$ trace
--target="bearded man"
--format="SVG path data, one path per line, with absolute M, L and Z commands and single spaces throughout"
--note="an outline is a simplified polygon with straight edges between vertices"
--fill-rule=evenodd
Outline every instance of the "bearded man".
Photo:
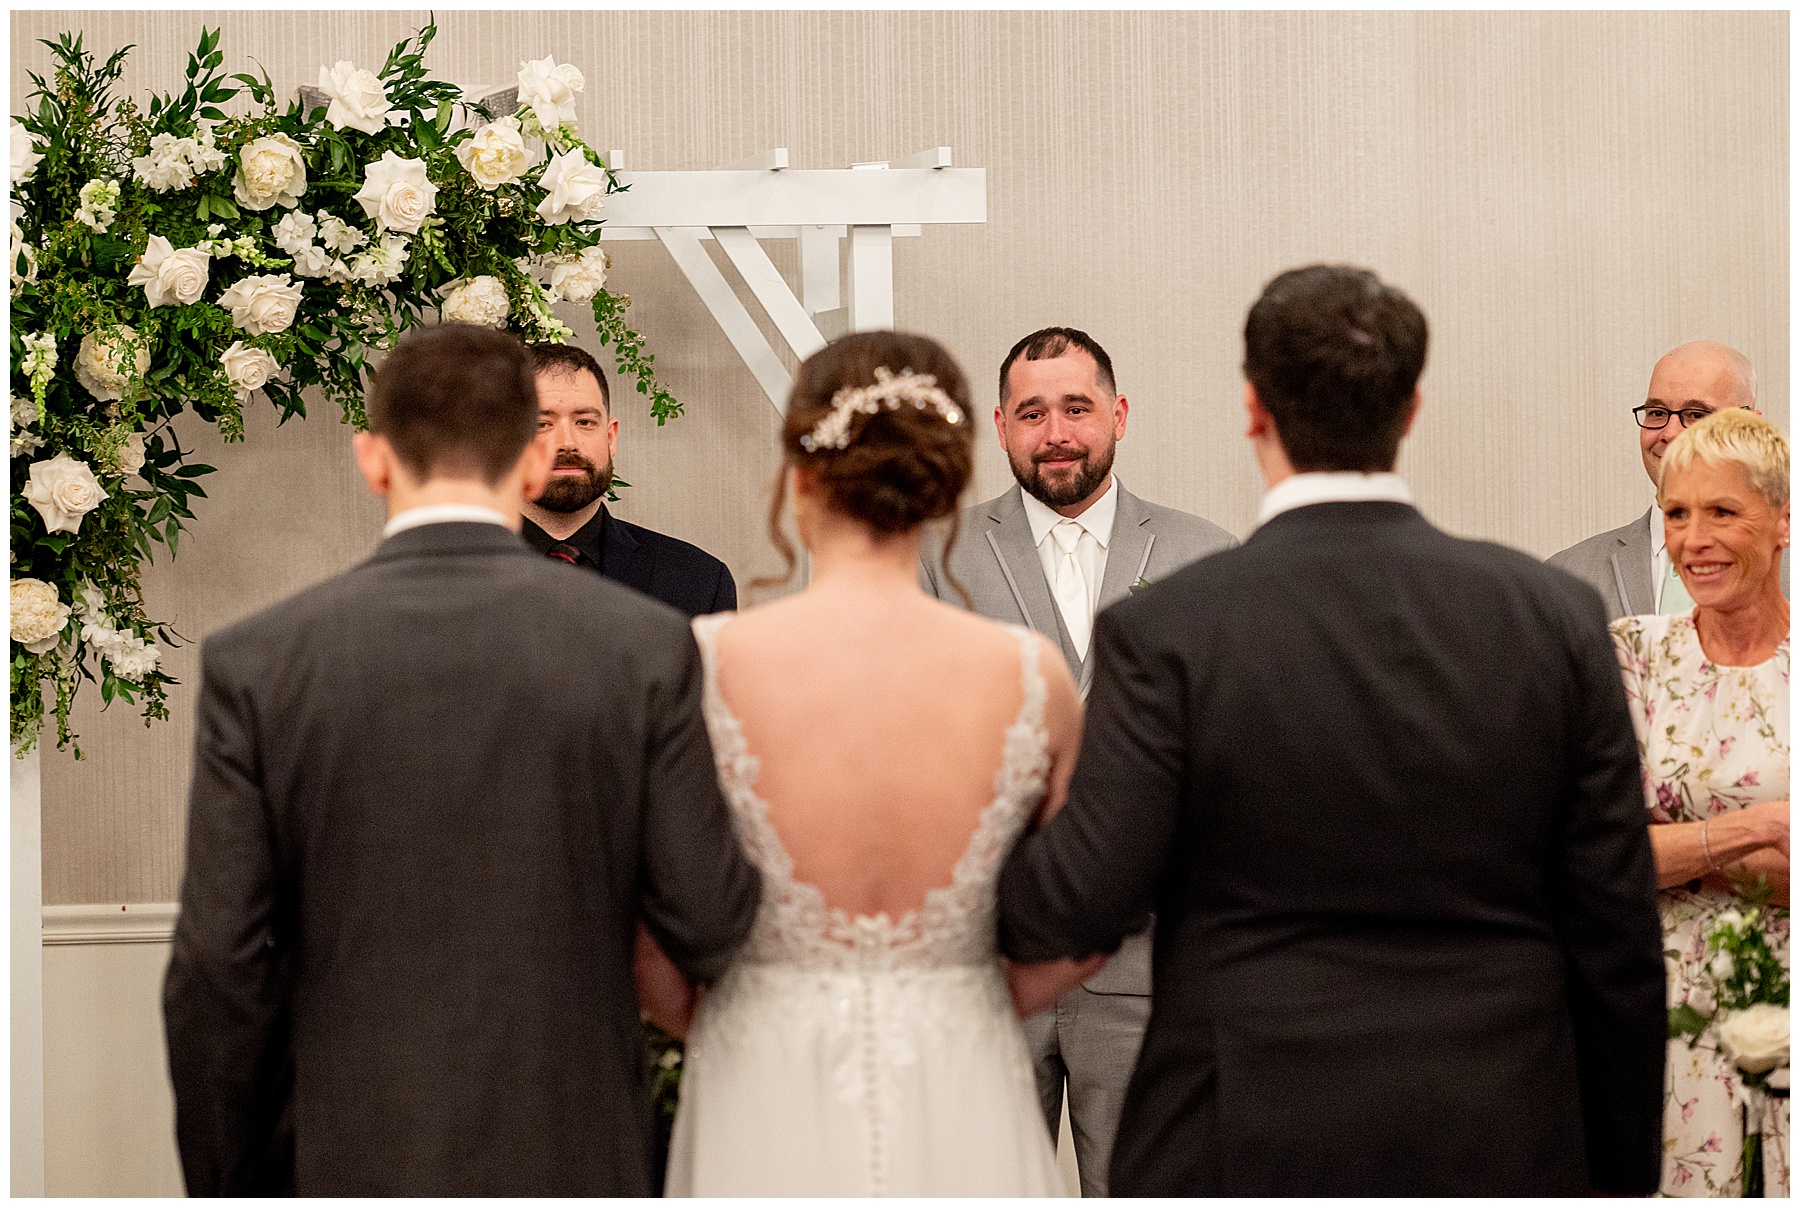
M 734 609 L 737 603 L 735 581 L 724 563 L 690 543 L 616 519 L 605 506 L 605 497 L 612 482 L 619 421 L 610 415 L 608 383 L 598 363 L 587 352 L 570 344 L 541 344 L 530 347 L 539 399 L 538 439 L 553 448 L 555 456 L 550 481 L 539 498 L 524 505 L 523 539 L 545 555 L 591 570 L 693 616 Z
M 1020 339 L 1001 364 L 994 423 L 1017 483 L 1006 494 L 963 512 L 956 542 L 944 560 L 941 541 L 926 540 L 919 569 L 923 587 L 941 600 L 962 603 L 950 578 L 967 590 L 972 610 L 990 618 L 1031 627 L 1059 644 L 1085 698 L 1094 673 L 1089 644 L 1095 616 L 1144 582 L 1165 576 L 1197 559 L 1237 544 L 1226 531 L 1199 517 L 1145 502 L 1127 491 L 1112 472 L 1116 443 L 1125 436 L 1129 402 L 1117 392 L 1111 359 L 1097 341 L 1081 330 L 1052 326 Z M 1150 930 L 1129 937 L 1101 971 L 1024 1025 L 1033 1047 L 1041 1103 L 1053 1137 L 1059 1125 L 1065 1084 L 1083 1197 L 1105 1196 L 1109 1159 L 1123 1098 L 1150 1013 Z

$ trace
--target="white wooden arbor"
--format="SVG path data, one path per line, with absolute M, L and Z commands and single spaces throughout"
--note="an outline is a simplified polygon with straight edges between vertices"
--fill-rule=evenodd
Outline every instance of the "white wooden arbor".
M 606 197 L 604 241 L 658 239 L 695 290 L 778 412 L 784 411 L 792 382 L 784 363 L 703 243 L 715 241 L 794 356 L 802 360 L 844 332 L 887 328 L 893 326 L 893 238 L 919 236 L 925 224 L 986 222 L 985 168 L 951 168 L 951 149 L 936 147 L 898 160 L 856 164 L 837 170 L 790 170 L 785 147 L 710 171 L 623 171 L 621 151 L 611 151 L 609 162 L 629 191 Z M 796 294 L 761 246 L 771 238 L 797 241 L 800 287 Z

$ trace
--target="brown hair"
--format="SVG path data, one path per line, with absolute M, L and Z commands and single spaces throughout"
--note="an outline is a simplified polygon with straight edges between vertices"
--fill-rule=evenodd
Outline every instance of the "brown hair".
M 538 403 L 531 361 L 523 344 L 511 334 L 480 326 L 452 323 L 416 330 L 403 337 L 374 374 L 366 409 L 371 431 L 386 438 L 409 471 L 419 478 L 478 476 L 491 486 L 499 482 L 516 464 L 536 433 Z
M 528 346 L 534 372 L 574 376 L 582 372 L 590 373 L 598 384 L 604 405 L 610 412 L 610 391 L 606 376 L 596 358 L 578 346 L 565 343 L 535 343 Z
M 973 473 L 973 415 L 966 376 L 945 348 L 927 337 L 888 331 L 854 333 L 837 339 L 801 364 L 795 380 L 780 437 L 784 460 L 776 481 L 769 517 L 770 538 L 787 566 L 784 575 L 755 580 L 752 587 L 783 583 L 793 575 L 797 556 L 781 528 L 788 467 L 803 467 L 815 474 L 830 507 L 884 535 L 904 533 L 945 516 L 953 518 L 943 552 L 945 576 L 968 607 L 969 596 L 948 570 L 948 555 L 959 530 L 958 502 Z M 832 408 L 834 396 L 844 389 L 874 385 L 877 369 L 930 375 L 961 412 L 959 422 L 952 424 L 933 409 L 908 406 L 852 415 L 845 447 L 808 450 L 800 442 Z

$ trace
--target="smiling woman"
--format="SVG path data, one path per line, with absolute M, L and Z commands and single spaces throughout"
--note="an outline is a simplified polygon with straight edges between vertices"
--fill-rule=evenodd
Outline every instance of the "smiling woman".
M 1787 443 L 1775 427 L 1755 412 L 1729 408 L 1702 418 L 1670 442 L 1661 456 L 1659 495 L 1670 558 L 1697 607 L 1689 616 L 1628 616 L 1613 625 L 1642 760 L 1670 980 L 1671 1011 L 1687 1010 L 1701 1033 L 1670 1040 L 1665 1091 L 1664 1193 L 1738 1195 L 1764 1175 L 1767 1195 L 1787 1194 L 1785 1102 L 1757 1097 L 1748 1130 L 1739 1111 L 1744 1075 L 1722 1054 L 1706 1021 L 1716 1013 L 1707 936 L 1728 913 L 1751 904 L 1776 904 L 1766 930 L 1781 967 L 1779 1001 L 1784 1007 L 1788 944 L 1789 608 L 1780 588 L 1780 552 L 1790 541 Z M 1772 1134 L 1770 1146 L 1744 1145 L 1746 1135 Z M 1760 1150 L 1778 1158 L 1765 1165 L 1755 1158 Z

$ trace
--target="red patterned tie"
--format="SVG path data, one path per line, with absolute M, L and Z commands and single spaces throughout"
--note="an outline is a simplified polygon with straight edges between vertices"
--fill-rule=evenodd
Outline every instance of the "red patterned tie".
M 564 561 L 572 565 L 578 565 L 581 553 L 577 547 L 567 543 L 556 543 L 547 552 L 548 557 Z

